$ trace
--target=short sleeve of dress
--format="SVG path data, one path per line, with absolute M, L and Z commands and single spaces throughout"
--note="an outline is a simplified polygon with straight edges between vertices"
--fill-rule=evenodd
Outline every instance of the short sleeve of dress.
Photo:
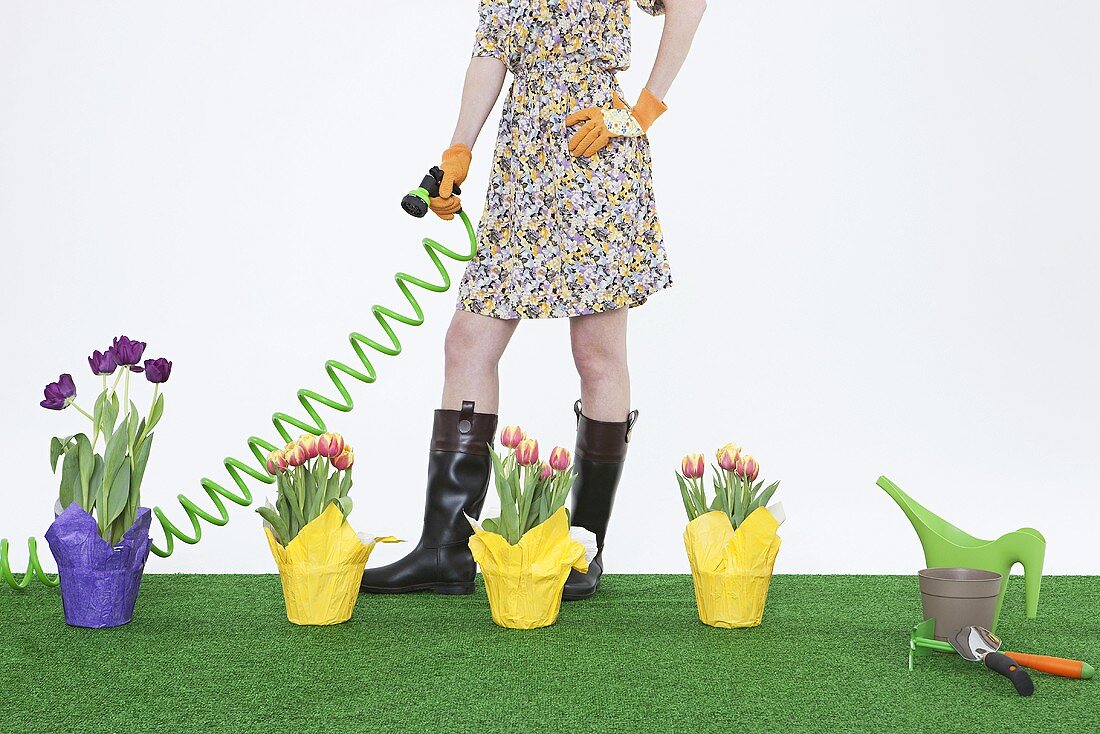
M 481 0 L 479 8 L 479 21 L 475 36 L 475 42 L 472 57 L 493 57 L 505 62 L 505 55 L 503 45 L 506 25 L 502 6 L 507 6 L 507 2 L 502 2 L 498 0 Z
M 664 0 L 636 0 L 638 5 L 642 10 L 650 15 L 655 16 L 662 15 L 665 11 Z

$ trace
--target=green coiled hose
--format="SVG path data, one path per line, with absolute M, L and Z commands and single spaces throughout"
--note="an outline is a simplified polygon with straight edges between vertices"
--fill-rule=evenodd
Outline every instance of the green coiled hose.
M 451 278 L 440 255 L 458 262 L 467 262 L 476 255 L 477 244 L 475 230 L 465 212 L 460 210 L 459 216 L 466 229 L 470 245 L 467 253 L 454 252 L 431 238 L 424 238 L 421 242 L 443 282 L 438 284 L 402 272 L 395 273 L 394 279 L 414 314 L 410 316 L 381 305 L 373 305 L 371 310 L 390 343 L 376 341 L 358 332 L 349 335 L 350 344 L 362 366 L 354 367 L 335 360 L 325 362 L 325 371 L 339 395 L 336 399 L 308 389 L 299 389 L 297 396 L 309 422 L 280 411 L 272 415 L 272 422 L 284 444 L 293 439 L 288 427 L 318 435 L 326 431 L 326 425 L 318 410 L 318 405 L 345 413 L 354 409 L 354 400 L 340 374 L 368 384 L 376 381 L 377 373 L 367 354 L 367 347 L 388 357 L 401 354 L 402 347 L 391 320 L 411 327 L 424 324 L 424 311 L 412 291 L 413 286 L 434 293 L 444 293 L 451 287 Z M 190 534 L 180 529 L 159 506 L 152 509 L 165 535 L 165 547 L 152 546 L 152 552 L 161 557 L 172 555 L 177 539 L 187 544 L 197 544 L 202 538 L 202 521 L 217 527 L 226 525 L 230 519 L 224 499 L 240 506 L 252 504 L 252 494 L 244 476 L 269 485 L 275 481 L 265 467 L 266 454 L 280 446 L 253 435 L 246 442 L 259 468 L 232 457 L 225 458 L 223 464 L 240 493 L 233 491 L 209 478 L 202 478 L 199 483 L 216 510 L 209 512 L 181 493 L 177 498 L 190 523 Z M 44 572 L 37 551 L 37 540 L 32 537 L 27 540 L 29 558 L 26 572 L 18 580 L 11 570 L 9 560 L 9 545 L 7 539 L 0 540 L 0 576 L 12 589 L 23 590 L 35 578 L 48 586 L 57 586 L 57 578 Z

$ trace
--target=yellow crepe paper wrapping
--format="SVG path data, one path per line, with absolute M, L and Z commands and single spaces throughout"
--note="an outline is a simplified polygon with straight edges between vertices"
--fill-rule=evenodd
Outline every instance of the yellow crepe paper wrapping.
M 365 544 L 346 521 L 338 507 L 330 504 L 319 517 L 308 523 L 285 548 L 276 540 L 270 528 L 265 527 L 265 533 L 280 574 L 288 620 L 297 625 L 331 625 L 345 622 L 352 616 L 366 562 L 376 542 L 399 542 L 388 535 Z
M 727 515 L 720 511 L 708 512 L 691 521 L 684 532 L 684 539 L 691 567 L 700 621 L 710 626 L 726 628 L 754 627 L 761 623 L 774 564 L 781 542 L 776 533 L 780 523 L 766 508 L 757 508 L 735 532 Z
M 502 627 L 518 629 L 533 629 L 548 626 L 555 622 L 560 610 L 563 588 L 571 568 L 587 573 L 588 567 L 584 545 L 570 537 L 567 512 L 563 506 L 544 522 L 525 533 L 516 545 L 510 545 L 503 536 L 474 526 L 474 535 L 469 542 L 473 556 L 480 566 L 484 577 L 493 621 Z

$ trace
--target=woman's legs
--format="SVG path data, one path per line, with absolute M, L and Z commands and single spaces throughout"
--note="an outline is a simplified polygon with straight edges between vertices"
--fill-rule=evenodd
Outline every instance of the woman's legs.
M 360 589 L 371 593 L 397 593 L 427 591 L 444 594 L 468 594 L 474 591 L 475 565 L 468 545 L 471 529 L 466 516 L 479 517 L 490 479 L 491 463 L 489 448 L 496 435 L 498 392 L 497 364 L 519 321 L 505 321 L 456 310 L 447 334 L 445 348 L 446 374 L 442 408 L 434 411 L 432 436 L 430 444 L 424 524 L 419 544 L 402 559 L 386 566 L 365 570 Z
M 611 311 L 570 318 L 572 352 L 576 368 L 580 377 L 581 397 L 585 416 L 601 421 L 623 421 L 630 408 L 630 389 L 627 359 L 627 307 Z
M 456 309 L 445 339 L 445 372 L 442 405 L 442 409 L 457 410 L 463 401 L 474 401 L 479 412 L 497 414 L 499 400 L 499 381 L 498 364 L 518 324 L 520 319 L 498 319 Z
M 562 596 L 568 600 L 585 599 L 596 593 L 603 570 L 602 549 L 636 413 L 630 413 L 630 396 L 626 349 L 627 308 L 614 311 L 571 319 L 571 331 L 574 360 L 581 379 L 582 400 L 575 405 L 577 417 L 577 436 L 574 461 L 575 482 L 573 487 L 571 521 L 573 525 L 586 528 L 595 534 L 599 551 L 590 562 L 587 574 L 571 571 Z

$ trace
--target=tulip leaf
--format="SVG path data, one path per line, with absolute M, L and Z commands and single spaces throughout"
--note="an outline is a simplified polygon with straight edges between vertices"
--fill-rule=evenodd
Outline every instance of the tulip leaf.
M 105 397 L 107 393 L 103 392 L 97 401 L 94 419 L 97 430 L 103 433 L 105 439 L 109 441 L 114 432 L 114 426 L 117 419 L 119 408 L 119 402 L 116 394 L 112 393 L 109 400 Z
M 683 502 L 689 521 L 695 519 L 697 515 L 694 505 L 694 501 L 688 488 L 685 480 L 678 472 L 676 475 L 680 490 Z
M 725 496 L 723 492 L 718 492 L 711 503 L 710 508 L 711 511 L 716 511 L 718 510 L 726 512 L 725 500 Z
M 482 523 L 482 527 L 485 531 L 493 533 L 498 533 L 498 520 L 494 518 L 485 519 Z
M 299 495 L 291 481 L 287 480 L 284 485 L 283 490 L 294 521 L 298 524 L 299 528 L 304 527 L 306 521 L 300 508 Z
M 318 500 L 318 505 L 321 511 L 326 508 L 330 500 L 338 495 L 339 483 L 335 476 L 330 476 L 325 466 L 318 462 L 318 467 L 314 469 L 317 474 Z
M 124 432 L 120 431 L 112 435 L 108 442 L 104 452 L 104 466 L 105 476 L 108 478 L 106 483 L 109 485 L 113 478 L 126 459 L 127 437 Z
M 105 433 L 113 435 L 115 424 L 121 411 L 121 406 L 117 393 L 112 392 L 110 400 L 110 411 L 105 410 L 104 416 L 105 424 Z
M 334 472 L 328 479 L 324 496 L 324 505 L 326 506 L 333 500 L 342 497 L 347 496 L 347 493 L 343 491 L 343 487 L 345 478 L 338 478 Z M 347 483 L 350 490 L 350 480 Z
M 352 486 L 352 478 L 351 469 L 346 470 L 341 478 L 339 485 L 339 496 L 343 497 L 347 496 Z
M 319 505 L 317 484 L 310 471 L 303 469 L 300 490 L 302 493 L 303 516 L 306 523 L 310 522 L 319 515 Z
M 91 478 L 96 465 L 92 446 L 91 442 L 85 434 L 78 434 L 76 448 L 79 454 L 78 458 L 80 479 L 80 491 L 81 507 L 87 502 L 83 499 L 89 496 Z
M 517 513 L 518 527 L 521 535 L 529 526 L 531 518 L 529 517 L 537 489 L 538 470 L 536 466 L 532 466 L 528 470 L 524 479 L 523 491 L 519 494 L 517 506 Z
M 315 516 L 319 516 L 326 506 L 328 475 L 326 463 L 317 460 L 312 471 L 312 477 L 315 495 L 315 504 L 311 506 L 315 508 L 316 514 Z
M 128 418 L 126 427 L 127 435 L 127 444 L 132 450 L 139 430 L 139 416 L 136 405 L 131 400 L 131 410 Z M 144 419 L 140 419 L 141 423 Z
M 100 509 L 101 517 L 105 516 L 105 526 L 109 526 L 122 516 L 126 509 L 129 497 L 131 472 L 129 462 L 124 462 L 110 483 L 109 495 L 105 513 L 102 505 Z
M 752 509 L 756 509 L 760 507 L 766 507 L 781 482 L 777 481 L 770 485 L 754 500 Z
M 66 450 L 64 459 L 62 463 L 62 476 L 59 494 L 59 500 L 63 509 L 68 507 L 77 497 L 80 485 L 80 473 L 79 452 L 78 447 L 74 446 Z
M 284 546 L 296 536 L 298 529 L 289 507 L 289 502 L 286 496 L 280 493 L 276 502 L 276 508 L 287 529 L 287 533 L 283 537 Z
M 104 452 L 103 478 L 97 494 L 96 505 L 99 511 L 98 517 L 101 535 L 105 533 L 113 517 L 109 517 L 110 498 L 114 481 L 126 459 L 127 437 L 126 432 L 121 430 L 114 433 L 108 442 Z
M 60 457 L 66 450 L 74 436 L 69 436 L 63 439 L 56 437 L 52 438 L 50 448 L 50 454 L 51 470 L 56 473 L 57 462 Z
M 133 513 L 135 518 L 137 509 L 140 499 L 141 486 L 151 450 L 154 434 L 150 433 L 142 442 L 134 456 L 133 467 L 130 478 L 129 500 L 127 509 Z
M 290 534 L 288 526 L 278 512 L 269 507 L 259 507 L 256 511 L 271 527 L 271 529 L 277 541 L 285 547 L 290 542 Z
M 50 463 L 52 472 L 56 473 L 56 468 L 57 462 L 64 450 L 64 445 L 59 437 L 54 437 L 51 439 L 50 450 Z
M 332 501 L 340 510 L 346 520 L 352 510 L 353 504 L 351 497 L 340 497 Z
M 159 394 L 150 411 L 146 428 L 146 430 L 151 432 L 159 422 L 163 414 L 164 406 L 164 394 Z
M 81 498 L 82 502 L 81 507 L 91 515 L 96 504 L 96 500 L 103 482 L 104 463 L 102 457 L 97 454 L 94 457 L 94 465 L 92 474 L 90 478 L 88 490 L 87 494 Z

